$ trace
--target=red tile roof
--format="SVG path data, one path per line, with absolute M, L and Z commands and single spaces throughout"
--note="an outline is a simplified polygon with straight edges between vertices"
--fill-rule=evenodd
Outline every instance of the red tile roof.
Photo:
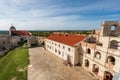
M 81 41 L 86 37 L 88 36 L 77 35 L 75 34 L 65 34 L 67 35 L 63 34 L 51 34 L 51 35 L 46 38 L 57 42 L 58 42 L 72 46 L 73 46 L 77 43 Z
M 16 31 L 11 31 L 12 33 L 17 35 L 20 36 L 30 36 L 32 34 L 30 32 L 23 30 L 18 30 Z

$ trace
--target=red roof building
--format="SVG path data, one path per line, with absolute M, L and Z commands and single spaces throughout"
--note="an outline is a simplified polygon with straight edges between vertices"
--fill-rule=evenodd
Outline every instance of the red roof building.
M 48 50 L 59 57 L 68 62 L 70 63 L 68 63 L 70 66 L 79 64 L 80 63 L 79 60 L 80 56 L 79 58 L 80 54 L 79 55 L 80 51 L 80 45 L 79 45 L 82 40 L 86 37 L 88 36 L 79 35 L 75 34 L 63 34 L 53 33 L 55 34 L 51 34 L 51 35 L 47 37 L 45 45 L 46 49 Z
M 77 35 L 73 34 L 52 34 L 46 38 L 60 43 L 61 43 L 71 46 L 73 46 L 77 43 L 81 41 L 86 37 L 88 36 Z
M 31 33 L 27 31 L 23 30 L 17 30 L 15 31 L 11 31 L 12 35 L 23 36 L 31 36 Z
M 12 24 L 9 30 L 9 34 L 12 36 L 31 36 L 31 33 L 25 30 L 16 30 L 16 28 L 12 25 L 14 24 Z

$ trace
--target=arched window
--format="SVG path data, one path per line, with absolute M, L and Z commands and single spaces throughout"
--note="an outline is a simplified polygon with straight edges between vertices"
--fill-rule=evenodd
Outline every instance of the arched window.
M 118 49 L 118 42 L 114 40 L 113 39 L 110 43 L 110 48 L 117 49 Z
M 117 36 L 115 31 L 116 29 L 116 25 L 112 25 L 114 26 L 111 26 L 111 31 L 110 36 Z
M 99 71 L 99 66 L 98 66 L 95 64 L 93 64 L 93 73 L 97 75 L 98 75 Z
M 116 26 L 111 26 L 111 31 L 115 31 Z
M 89 67 L 89 62 L 86 58 L 85 61 L 85 67 L 89 68 L 87 67 Z
M 95 56 L 94 57 L 98 59 L 101 59 L 101 53 L 97 51 L 96 53 L 95 51 Z
M 91 54 L 91 51 L 89 47 L 86 51 L 88 54 Z
M 107 59 L 107 63 L 111 65 L 111 64 L 114 65 L 115 65 L 115 58 L 112 56 L 108 56 Z
M 102 80 L 112 80 L 113 78 L 113 76 L 110 72 L 106 71 L 104 73 L 104 79 Z

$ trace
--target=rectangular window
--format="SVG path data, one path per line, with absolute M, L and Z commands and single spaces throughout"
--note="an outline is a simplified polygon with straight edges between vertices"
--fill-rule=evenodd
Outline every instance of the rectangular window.
M 68 51 L 70 51 L 70 48 L 68 48 Z
M 60 43 L 58 46 L 60 47 Z
M 63 49 L 65 49 L 65 46 L 63 46 Z
M 57 52 L 57 49 L 55 49 L 55 52 Z

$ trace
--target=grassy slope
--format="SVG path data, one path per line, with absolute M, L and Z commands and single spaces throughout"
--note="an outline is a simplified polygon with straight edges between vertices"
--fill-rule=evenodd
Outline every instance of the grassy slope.
M 28 55 L 28 49 L 26 48 L 27 49 L 20 47 L 18 48 L 17 48 L 14 50 L 9 52 L 6 56 L 1 59 L 0 60 L 0 80 L 27 80 L 27 66 L 29 62 Z

